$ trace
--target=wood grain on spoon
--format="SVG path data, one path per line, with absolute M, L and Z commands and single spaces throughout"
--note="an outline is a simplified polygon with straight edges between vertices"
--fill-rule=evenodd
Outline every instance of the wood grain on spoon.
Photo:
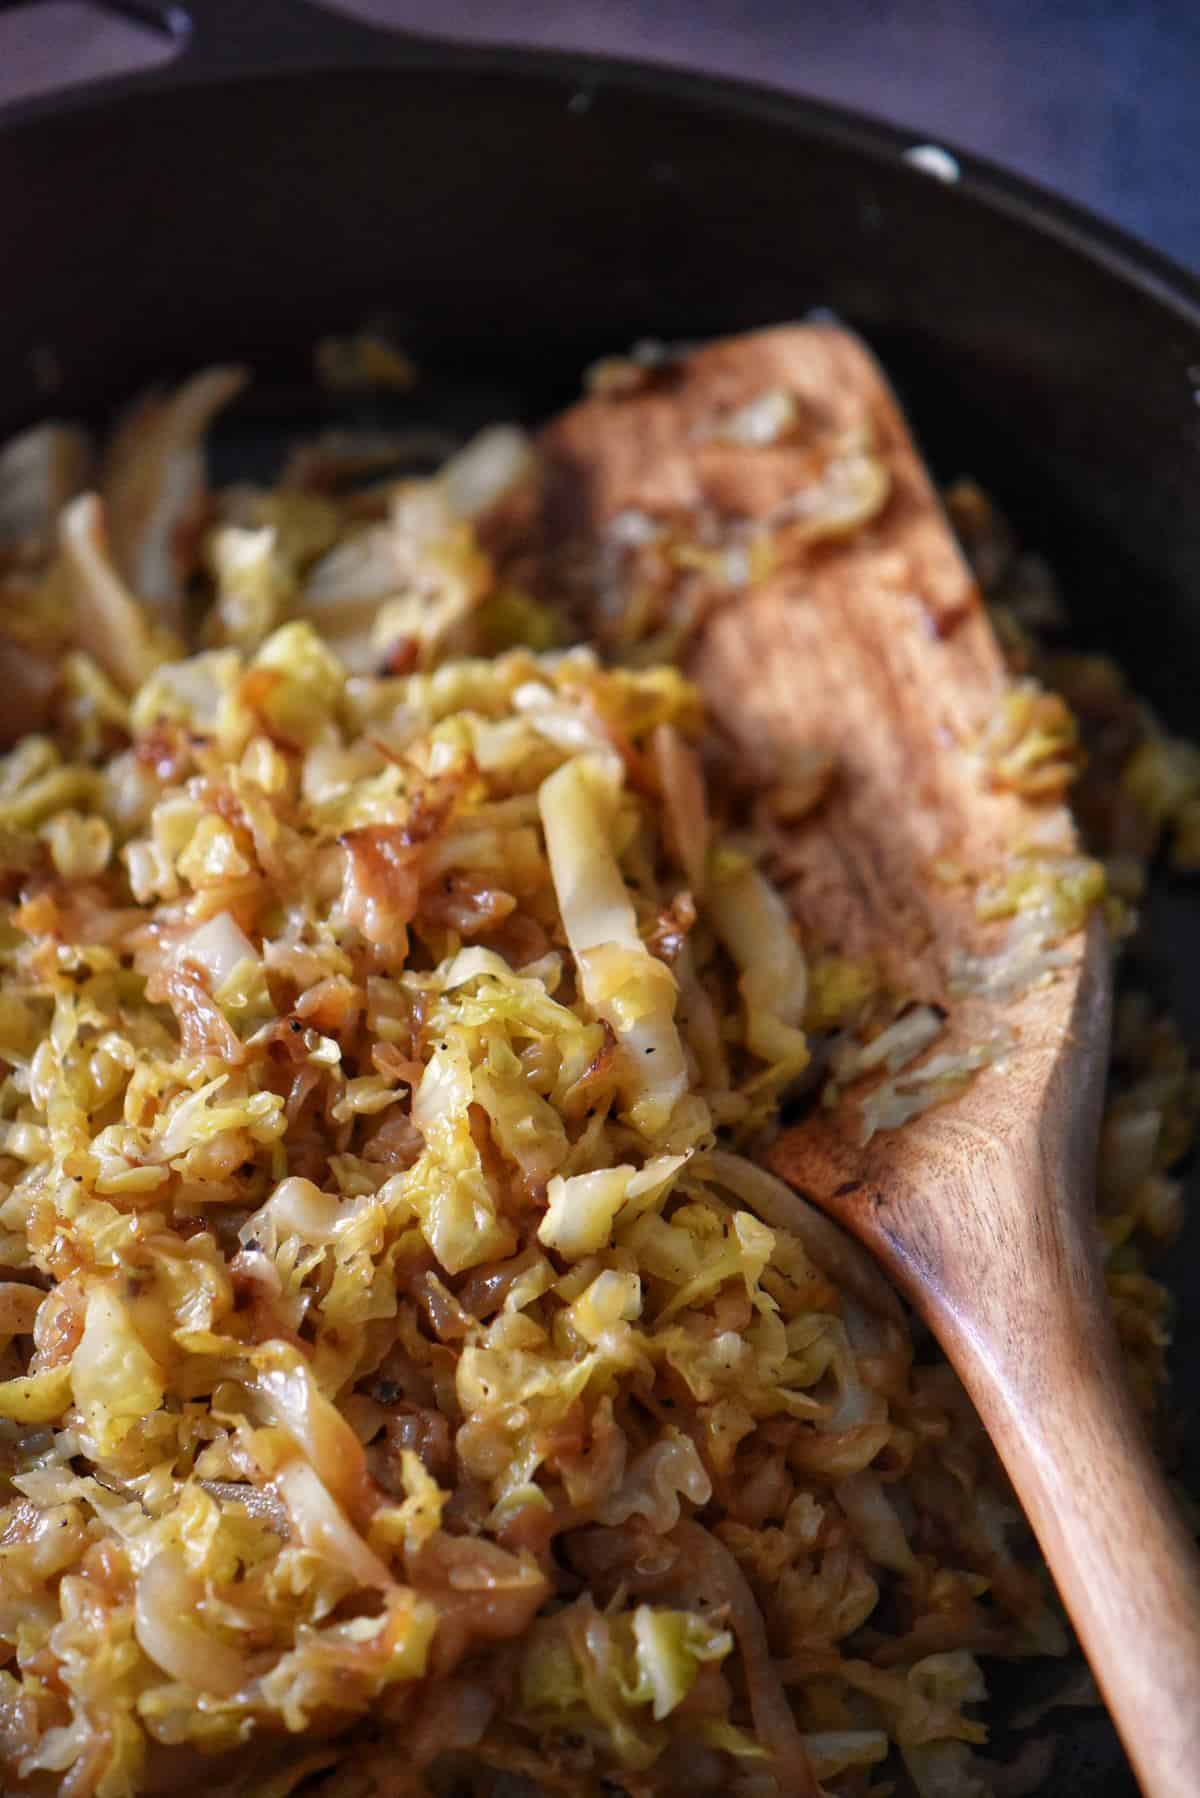
M 856 340 L 835 329 L 795 326 L 703 348 L 629 397 L 585 399 L 543 434 L 549 474 L 545 515 L 551 544 L 601 540 L 617 513 L 783 521 L 835 460 L 867 447 L 887 466 L 890 495 L 872 521 L 840 539 L 813 542 L 793 527 L 781 567 L 712 611 L 689 659 L 713 711 L 752 761 L 809 747 L 835 750 L 840 771 L 830 797 L 787 844 L 790 895 L 806 942 L 876 959 L 892 989 L 948 1008 L 947 1034 L 931 1052 L 1012 1041 L 958 1096 L 864 1145 L 859 1091 L 779 1139 L 771 1164 L 866 1242 L 935 1330 L 1004 1458 L 1147 1795 L 1180 1798 L 1200 1790 L 1200 1566 L 1130 1403 L 1105 1297 L 1093 1217 L 1093 1169 L 1108 1047 L 1109 949 L 1099 920 L 1064 941 L 1053 980 L 1005 1000 L 963 997 L 954 988 L 960 957 L 994 954 L 1009 925 L 980 922 L 975 892 L 1033 840 L 1068 852 L 1075 842 L 1067 812 L 993 787 L 973 747 L 1007 692 L 1007 677 L 982 604 L 895 401 L 871 358 Z M 796 397 L 796 427 L 784 439 L 757 448 L 721 440 L 712 424 L 774 389 Z M 954 862 L 967 878 L 949 885 L 934 869 Z

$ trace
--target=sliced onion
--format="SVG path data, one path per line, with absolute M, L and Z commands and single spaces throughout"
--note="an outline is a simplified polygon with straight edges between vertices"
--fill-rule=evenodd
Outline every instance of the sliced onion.
M 770 1755 L 780 1790 L 791 1798 L 822 1798 L 805 1746 L 772 1656 L 764 1621 L 749 1585 L 731 1552 L 701 1525 L 690 1520 L 680 1522 L 671 1535 L 684 1555 L 689 1575 L 713 1601 L 728 1606 L 729 1622 L 736 1638 L 743 1665 L 755 1731 Z
M 55 423 L 37 425 L 8 441 L 0 450 L 0 544 L 49 546 L 60 509 L 82 488 L 90 458 L 90 447 L 86 436 L 77 428 Z
M 538 471 L 538 459 L 533 443 L 526 433 L 515 425 L 501 424 L 483 430 L 449 460 L 440 473 L 451 508 L 460 517 L 474 520 Z
M 352 1429 L 331 1402 L 320 1392 L 308 1367 L 299 1356 L 280 1354 L 276 1364 L 259 1372 L 257 1386 L 271 1410 L 273 1421 L 286 1431 L 315 1470 L 319 1483 L 324 1483 L 353 1517 L 368 1497 L 369 1483 L 363 1449 Z
M 337 1565 L 359 1586 L 386 1589 L 394 1584 L 388 1569 L 353 1527 L 343 1511 L 311 1466 L 306 1462 L 298 1459 L 285 1464 L 275 1476 L 275 1486 L 287 1509 L 296 1536 L 304 1545 Z
M 190 521 L 204 497 L 205 479 L 202 440 L 212 419 L 244 385 L 245 373 L 237 368 L 213 367 L 197 374 L 168 396 L 148 395 L 129 412 L 110 441 L 102 472 L 102 492 L 109 518 L 115 565 L 137 594 L 173 624 L 178 625 L 186 567 L 180 564 L 181 527 Z
M 681 1495 L 696 1506 L 704 1506 L 712 1496 L 711 1480 L 690 1437 L 674 1429 L 666 1437 L 641 1452 L 629 1466 L 619 1486 L 594 1508 L 597 1519 L 608 1527 L 621 1525 L 637 1514 L 645 1518 L 653 1531 L 664 1535 L 679 1523 Z
M 144 612 L 117 572 L 109 553 L 102 504 L 95 494 L 87 493 L 70 502 L 61 515 L 58 538 L 74 590 L 76 641 L 125 693 L 132 693 L 166 657 L 165 645 L 160 649 Z
M 191 1577 L 180 1554 L 163 1550 L 138 1575 L 135 1597 L 135 1635 L 145 1654 L 171 1678 L 203 1692 L 227 1698 L 239 1689 L 248 1679 L 247 1665 L 238 1650 L 209 1633 L 195 1617 L 202 1598 L 199 1583 Z

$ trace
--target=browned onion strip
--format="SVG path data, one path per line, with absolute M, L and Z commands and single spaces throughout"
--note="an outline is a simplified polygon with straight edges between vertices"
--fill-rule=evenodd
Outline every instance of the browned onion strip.
M 781 1791 L 791 1798 L 823 1798 L 772 1656 L 761 1612 L 746 1579 L 730 1551 L 695 1520 L 683 1520 L 674 1529 L 671 1537 L 684 1553 L 689 1571 L 728 1609 L 729 1619 L 742 1659 L 756 1735 L 769 1751 Z

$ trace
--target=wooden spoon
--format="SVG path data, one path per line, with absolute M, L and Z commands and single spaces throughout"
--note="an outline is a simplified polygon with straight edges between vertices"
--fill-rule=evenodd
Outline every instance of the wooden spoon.
M 876 960 L 892 990 L 947 1008 L 947 1032 L 930 1054 L 988 1045 L 993 1059 L 956 1097 L 865 1143 L 861 1090 L 781 1136 L 769 1158 L 777 1171 L 862 1239 L 934 1330 L 982 1416 L 1032 1524 L 1145 1792 L 1153 1798 L 1193 1798 L 1200 1789 L 1200 1560 L 1175 1510 L 1130 1398 L 1105 1295 L 1093 1209 L 1093 1172 L 1109 1040 L 1110 949 L 1099 917 L 1058 944 L 1052 974 L 1009 995 L 959 991 L 964 958 L 995 958 L 1013 924 L 980 921 L 977 890 L 1014 868 L 1017 851 L 1041 844 L 1025 868 L 1074 850 L 1073 826 L 1063 807 L 1002 790 L 977 745 L 1011 688 L 982 604 L 892 394 L 863 346 L 837 329 L 790 326 L 707 347 L 682 358 L 632 391 L 590 396 L 545 431 L 547 547 L 606 543 L 647 534 L 647 519 L 765 523 L 784 550 L 782 567 L 713 609 L 688 660 L 714 711 L 751 761 L 833 749 L 840 769 L 829 799 L 789 840 L 790 893 L 805 942 Z M 869 522 L 851 529 L 855 512 L 878 502 L 880 469 L 887 471 L 888 497 Z

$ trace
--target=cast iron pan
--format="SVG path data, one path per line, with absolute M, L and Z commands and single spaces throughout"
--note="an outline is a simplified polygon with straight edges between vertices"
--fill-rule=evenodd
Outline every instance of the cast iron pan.
M 220 358 L 250 361 L 261 378 L 231 420 L 220 454 L 245 469 L 287 437 L 331 422 L 330 405 L 310 385 L 314 341 L 379 316 L 432 375 L 410 406 L 460 427 L 504 414 L 534 418 L 574 395 L 582 363 L 642 336 L 689 340 L 830 308 L 865 332 L 897 382 L 937 471 L 975 473 L 1015 516 L 1025 542 L 1046 551 L 1065 580 L 1078 640 L 1114 652 L 1173 724 L 1195 728 L 1200 675 L 1200 286 L 1177 268 L 1079 212 L 960 154 L 936 177 L 906 156 L 919 137 L 772 91 L 595 57 L 457 46 L 383 33 L 299 0 L 126 0 L 178 39 L 178 54 L 166 67 L 12 108 L 0 118 L 0 214 L 6 239 L 0 313 L 0 432 L 48 415 L 100 415 L 142 384 Z M 1160 881 L 1151 904 L 1151 972 L 1200 1049 L 1200 892 Z M 1052 1791 L 1120 1798 L 1135 1789 L 1105 1720 L 1072 1713 Z M 1176 1396 L 1184 1405 L 1200 1367 L 1200 1222 L 1171 1268 L 1181 1299 Z M 1021 1693 L 1021 1669 L 997 1686 Z

